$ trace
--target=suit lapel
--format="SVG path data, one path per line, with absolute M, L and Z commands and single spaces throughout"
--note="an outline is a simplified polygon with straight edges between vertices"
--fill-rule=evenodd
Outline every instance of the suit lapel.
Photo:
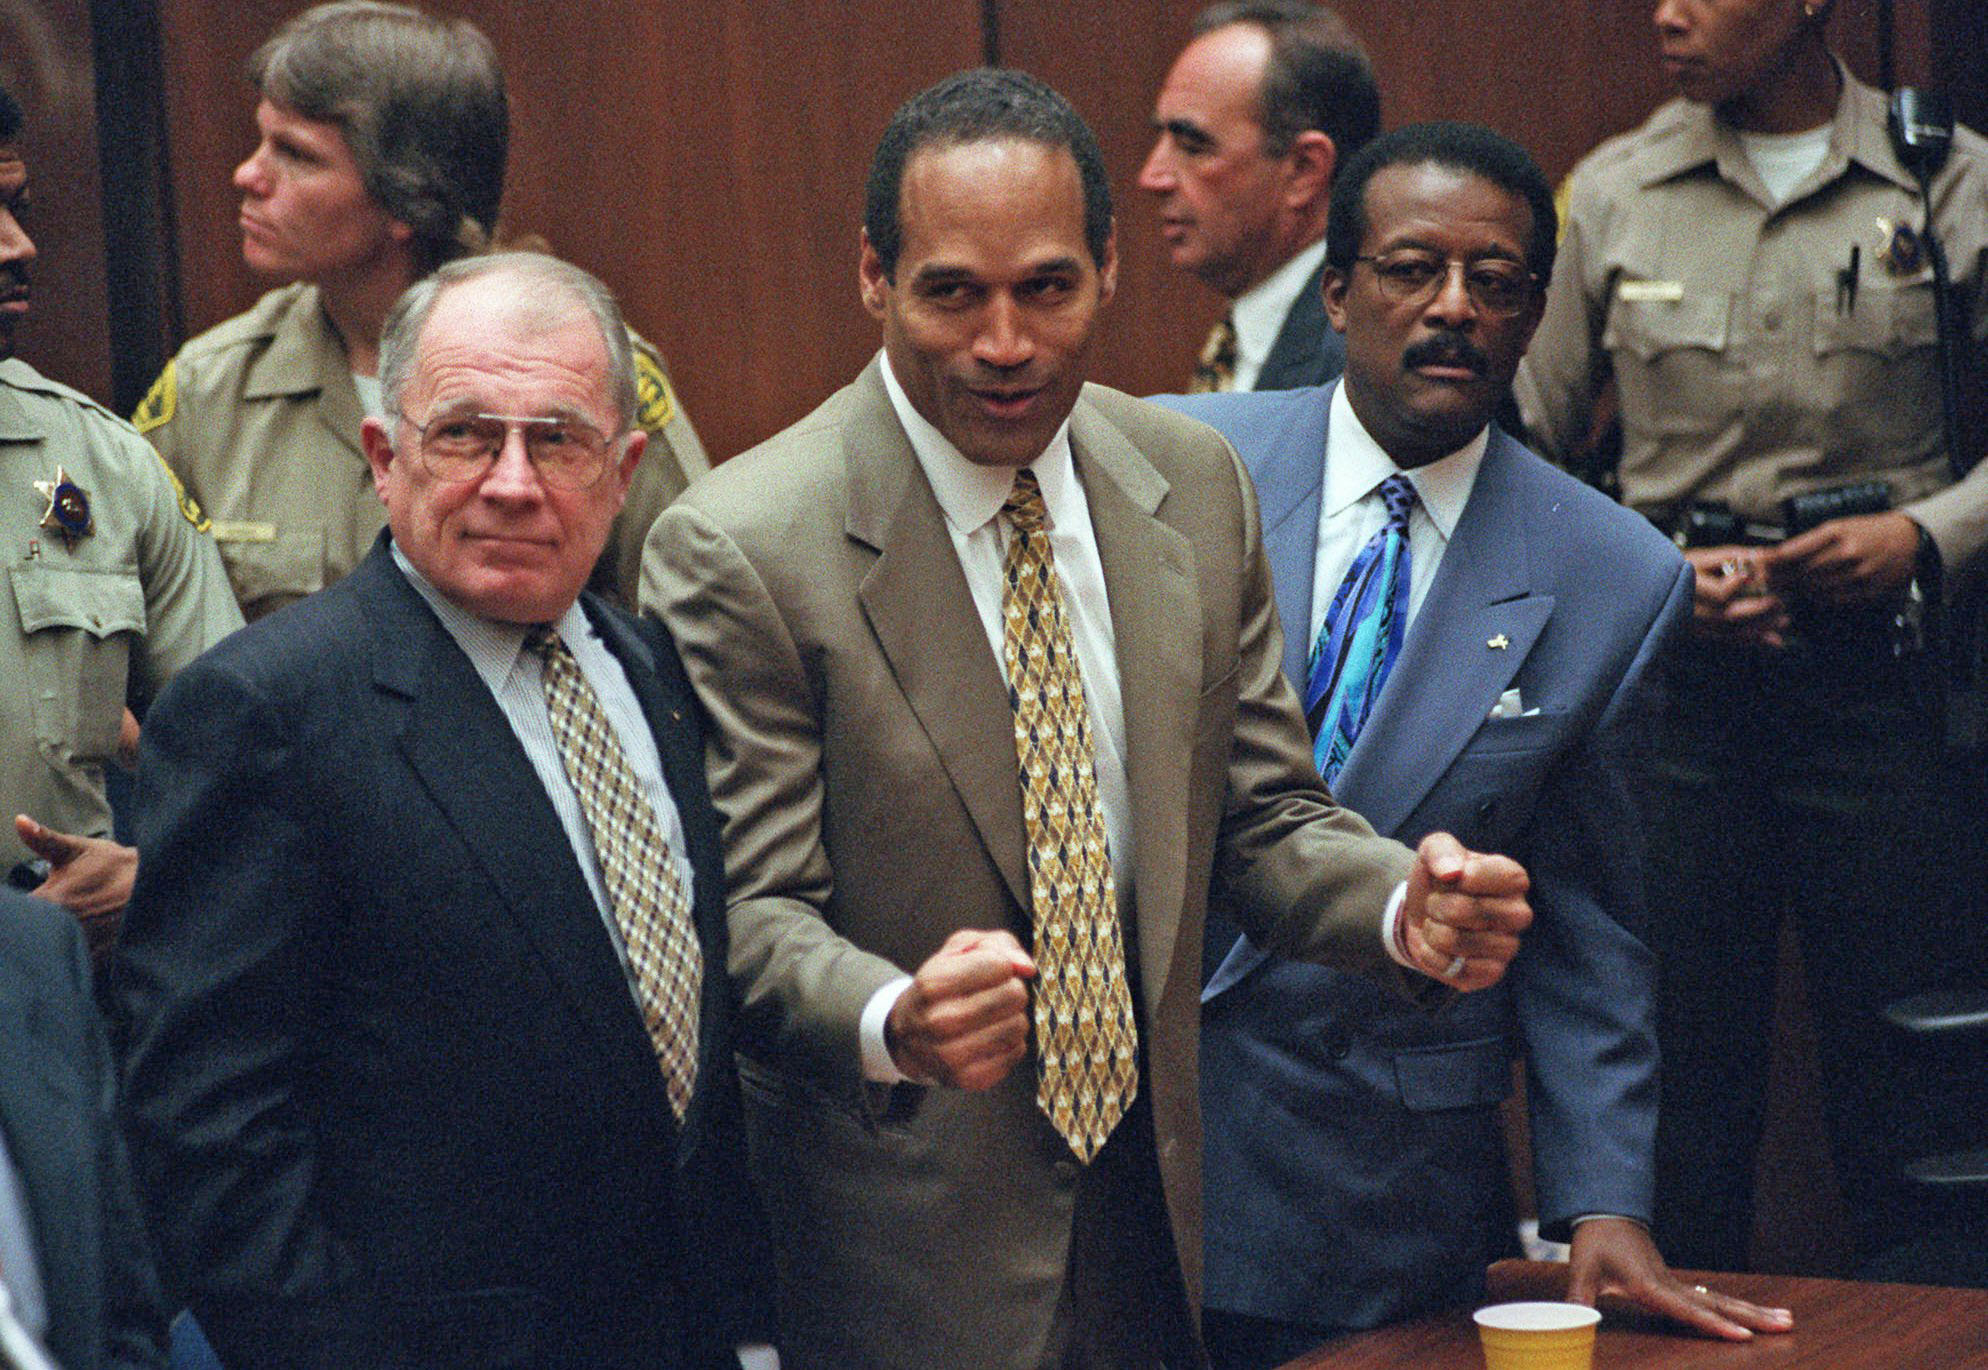
M 723 969 L 727 963 L 722 854 L 715 812 L 709 803 L 702 744 L 693 694 L 672 649 L 642 636 L 643 631 L 663 632 L 652 620 L 640 626 L 610 611 L 590 593 L 581 600 L 599 636 L 623 666 L 657 744 L 663 777 L 682 822 L 693 876 L 693 915 L 703 959 L 697 1084 L 678 1146 L 678 1164 L 687 1163 L 711 1123 L 712 1095 L 703 1088 L 704 1082 L 720 1078 L 732 1068 L 717 1053 L 730 1051 L 730 989 Z
M 1316 391 L 1282 431 L 1266 434 L 1251 472 L 1258 493 L 1264 544 L 1284 634 L 1284 670 L 1302 696 L 1309 662 L 1313 587 L 1323 481 L 1325 442 L 1330 404 L 1336 386 Z
M 863 610 L 898 685 L 938 756 L 983 845 L 1020 909 L 1030 908 L 1018 766 L 1007 694 L 940 508 L 886 394 L 876 362 L 855 383 L 865 414 L 848 430 L 846 460 L 849 477 L 848 536 L 878 554 L 858 590 Z
M 1337 794 L 1386 834 L 1406 820 L 1483 723 L 1520 668 L 1552 612 L 1554 597 L 1532 593 L 1531 552 L 1527 524 L 1514 487 L 1518 454 L 1515 442 L 1494 427 L 1468 502 L 1393 671 L 1334 788 Z
M 417 779 L 495 886 L 505 908 L 575 1012 L 597 1037 L 604 1059 L 620 1067 L 639 1064 L 660 1088 L 662 1082 L 615 952 L 569 842 L 540 779 L 483 680 L 419 595 L 390 562 L 384 536 L 354 577 L 375 632 L 375 689 L 394 702 L 399 714 L 396 743 Z
M 1169 489 L 1162 475 L 1114 428 L 1081 400 L 1072 417 L 1071 436 L 1076 465 L 1090 508 L 1109 603 L 1124 712 L 1128 792 L 1134 797 L 1136 915 L 1142 996 L 1149 1020 L 1158 1012 L 1172 964 L 1187 874 L 1185 864 L 1188 771 L 1184 752 L 1191 744 L 1201 681 L 1200 611 L 1192 548 L 1185 537 L 1153 516 Z
M 1326 349 L 1329 331 L 1321 295 L 1323 265 L 1310 275 L 1289 310 L 1260 372 L 1254 388 L 1260 390 L 1285 389 L 1320 383 L 1329 377 L 1320 375 L 1321 353 Z

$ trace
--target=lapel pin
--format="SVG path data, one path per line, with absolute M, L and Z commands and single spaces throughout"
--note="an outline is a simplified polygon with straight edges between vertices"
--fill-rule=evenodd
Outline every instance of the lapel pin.
M 1495 650 L 1504 650 L 1510 647 L 1510 640 L 1504 633 L 1498 633 L 1487 640 L 1486 647 Z
M 77 540 L 94 532 L 87 493 L 67 476 L 64 468 L 58 464 L 54 479 L 33 481 L 35 491 L 48 499 L 49 503 L 39 525 L 60 537 L 66 549 L 72 549 Z

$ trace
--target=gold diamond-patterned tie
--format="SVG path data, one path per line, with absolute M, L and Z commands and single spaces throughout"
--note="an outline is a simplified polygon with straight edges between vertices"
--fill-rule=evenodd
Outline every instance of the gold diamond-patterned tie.
M 1021 469 L 1002 511 L 1013 530 L 1004 559 L 1004 644 L 1027 835 L 1037 977 L 1033 1006 L 1038 1062 L 1038 1104 L 1081 1161 L 1091 1161 L 1137 1094 L 1136 1031 L 1106 834 L 1097 789 L 1089 710 L 1047 534 L 1043 497 L 1033 472 Z
M 1211 330 L 1204 344 L 1188 388 L 1188 393 L 1195 394 L 1229 391 L 1233 389 L 1239 342 L 1232 315 L 1226 315 Z
M 698 1018 L 703 966 L 688 899 L 678 879 L 668 843 L 596 695 L 562 640 L 550 628 L 534 629 L 525 645 L 544 662 L 543 681 L 554 738 L 580 803 L 636 984 L 638 1004 L 663 1073 L 671 1107 L 679 1122 L 685 1116 L 695 1081 L 698 1046 Z

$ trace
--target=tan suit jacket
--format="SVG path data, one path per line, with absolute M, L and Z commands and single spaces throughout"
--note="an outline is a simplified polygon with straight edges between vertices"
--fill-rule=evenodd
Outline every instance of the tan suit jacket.
M 1038 1364 L 1064 1284 L 1078 1168 L 1035 1104 L 1032 1060 L 990 1092 L 865 1087 L 860 1072 L 859 1013 L 876 988 L 925 960 L 955 929 L 1005 927 L 1030 944 L 1024 829 L 1008 696 L 937 504 L 873 365 L 808 418 L 696 484 L 656 522 L 646 554 L 642 602 L 667 620 L 714 725 L 709 755 L 713 794 L 725 819 L 733 972 L 743 996 L 747 1040 L 742 1067 L 754 1168 L 771 1211 L 781 1263 L 782 1357 L 794 1366 L 1029 1366 Z M 1260 939 L 1289 952 L 1393 977 L 1378 935 L 1383 905 L 1411 857 L 1330 802 L 1312 768 L 1299 706 L 1281 672 L 1281 639 L 1250 486 L 1228 445 L 1208 427 L 1092 385 L 1073 412 L 1071 438 L 1102 561 L 1122 683 L 1136 851 L 1130 940 L 1157 1163 L 1190 1302 L 1198 1304 L 1201 1224 L 1197 1054 L 1203 916 L 1214 880 Z

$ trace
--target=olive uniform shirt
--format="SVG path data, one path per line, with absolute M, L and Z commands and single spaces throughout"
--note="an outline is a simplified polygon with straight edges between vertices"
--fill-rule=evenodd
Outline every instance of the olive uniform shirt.
M 104 766 L 114 758 L 125 704 L 150 698 L 179 669 L 242 623 L 213 542 L 200 531 L 166 468 L 128 425 L 91 401 L 15 359 L 0 361 L 0 537 L 4 539 L 8 602 L 0 618 L 0 820 L 22 811 L 63 831 L 104 837 L 112 825 L 103 787 Z M 0 825 L 0 870 L 28 857 L 8 820 Z M 43 525 L 60 494 L 76 537 Z
M 1931 271 L 1922 250 L 1914 263 L 1886 250 L 1890 224 L 1922 231 L 1925 219 L 1916 182 L 1895 157 L 1887 135 L 1885 97 L 1845 72 L 1824 161 L 1776 208 L 1735 134 L 1703 106 L 1678 99 L 1660 107 L 1641 128 L 1600 145 L 1571 176 L 1561 244 L 1544 316 L 1514 383 L 1523 418 L 1538 447 L 1563 461 L 1587 436 L 1593 397 L 1611 371 L 1618 383 L 1623 444 L 1619 478 L 1625 502 L 1668 526 L 1688 500 L 1722 500 L 1743 517 L 1778 523 L 1780 501 L 1791 495 L 1875 478 L 1890 485 L 1892 502 L 1931 533 L 1948 568 L 1964 565 L 1988 542 L 1988 462 L 1955 484 L 1945 455 Z M 1978 388 L 1988 376 L 1988 141 L 1962 127 L 1932 188 L 1933 221 L 1950 260 L 1965 370 Z
M 311 284 L 295 284 L 267 292 L 252 309 L 190 340 L 160 374 L 133 419 L 167 461 L 210 524 L 242 610 L 256 619 L 344 577 L 363 559 L 386 520 L 359 437 L 364 413 L 344 349 Z M 657 513 L 710 464 L 698 437 L 676 400 L 656 349 L 632 333 L 638 384 L 638 422 L 652 437 L 595 574 L 594 585 L 634 605 L 643 540 Z

